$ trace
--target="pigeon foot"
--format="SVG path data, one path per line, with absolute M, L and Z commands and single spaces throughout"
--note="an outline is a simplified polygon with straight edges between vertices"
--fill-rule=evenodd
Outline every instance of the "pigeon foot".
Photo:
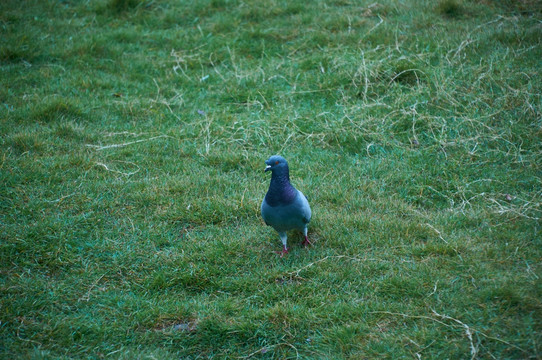
M 276 253 L 280 255 L 281 258 L 288 254 L 289 251 L 288 250 L 285 246 L 282 251 L 276 251 Z
M 306 235 L 304 238 L 304 241 L 302 243 L 303 246 L 306 247 L 310 245 L 311 246 L 313 245 L 312 242 L 311 243 Z

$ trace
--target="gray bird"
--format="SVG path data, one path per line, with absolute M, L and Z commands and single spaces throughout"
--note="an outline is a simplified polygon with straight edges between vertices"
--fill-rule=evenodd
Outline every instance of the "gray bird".
M 303 193 L 292 186 L 289 177 L 289 169 L 287 161 L 281 156 L 275 155 L 266 160 L 265 172 L 272 171 L 272 176 L 268 191 L 261 205 L 261 215 L 267 225 L 273 227 L 278 233 L 283 245 L 283 249 L 280 253 L 281 257 L 288 253 L 287 240 L 287 231 L 296 229 L 304 233 L 304 240 L 302 244 L 306 246 L 311 244 L 307 236 L 307 226 L 311 218 L 311 210 L 308 202 Z

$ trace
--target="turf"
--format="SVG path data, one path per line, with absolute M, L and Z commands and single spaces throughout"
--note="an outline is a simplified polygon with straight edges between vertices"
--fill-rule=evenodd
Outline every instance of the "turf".
M 6 0 L 0 2 L 0 292 L 0 357 L 44 359 L 94 358 L 123 359 L 217 358 L 300 359 L 525 359 L 542 357 L 542 235 L 542 123 L 541 110 L 542 8 L 539 1 L 445 0 L 441 1 L 273 0 L 148 1 Z M 302 249 L 300 235 L 290 234 L 291 253 L 282 259 L 273 253 L 281 248 L 277 234 L 262 221 L 258 210 L 270 178 L 263 171 L 265 158 L 278 152 L 290 161 L 292 183 L 306 194 L 314 211 L 308 234 L 315 246 Z

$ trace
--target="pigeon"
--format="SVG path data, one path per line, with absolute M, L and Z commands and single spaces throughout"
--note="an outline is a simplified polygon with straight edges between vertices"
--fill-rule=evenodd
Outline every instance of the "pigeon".
M 266 162 L 265 172 L 271 171 L 272 175 L 268 191 L 261 204 L 261 214 L 263 219 L 267 225 L 273 227 L 278 233 L 283 245 L 283 249 L 280 253 L 281 257 L 288 253 L 287 240 L 287 231 L 296 229 L 303 232 L 304 238 L 302 245 L 306 246 L 313 244 L 308 240 L 307 233 L 307 226 L 311 218 L 311 208 L 304 194 L 291 185 L 289 175 L 289 168 L 286 159 L 277 155 L 273 155 Z

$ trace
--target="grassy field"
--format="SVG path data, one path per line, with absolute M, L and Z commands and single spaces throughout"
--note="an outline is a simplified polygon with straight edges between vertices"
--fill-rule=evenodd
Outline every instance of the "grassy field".
M 123 0 L 2 0 L 0 6 L 0 358 L 89 359 L 373 359 L 521 359 L 542 358 L 542 77 L 542 7 L 540 1 L 444 0 L 316 0 Z M 314 212 L 308 236 L 316 245 L 304 250 L 299 234 L 290 234 L 290 254 L 282 259 L 273 252 L 282 248 L 277 234 L 262 222 L 259 207 L 270 181 L 263 161 L 277 153 L 289 159 L 292 183 L 306 194 Z

